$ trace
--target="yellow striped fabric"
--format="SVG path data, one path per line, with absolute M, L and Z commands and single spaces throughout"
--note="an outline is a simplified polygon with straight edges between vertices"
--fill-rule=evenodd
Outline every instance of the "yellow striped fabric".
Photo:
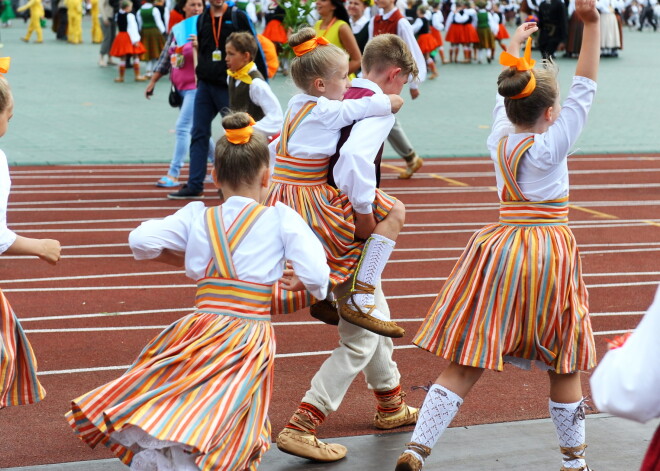
M 499 370 L 503 369 L 504 357 L 510 356 L 530 360 L 541 360 L 557 373 L 566 373 L 593 368 L 597 361 L 588 305 L 588 294 L 582 276 L 581 262 L 573 233 L 568 226 L 568 197 L 550 201 L 530 202 L 520 192 L 514 178 L 520 161 L 529 142 L 517 148 L 513 157 L 504 155 L 505 143 L 501 141 L 498 154 L 499 165 L 505 170 L 505 188 L 502 195 L 499 223 L 488 225 L 474 234 L 453 269 L 413 340 L 414 344 L 437 355 L 462 365 Z
M 142 451 L 137 444 L 127 448 L 113 441 L 111 433 L 137 427 L 156 439 L 168 442 L 165 446 L 179 446 L 192 453 L 199 468 L 204 471 L 256 470 L 264 454 L 270 446 L 270 424 L 267 414 L 272 392 L 275 343 L 270 317 L 272 286 L 210 276 L 198 281 L 197 311 L 172 324 L 145 347 L 134 363 L 121 377 L 74 400 L 67 416 L 70 425 L 83 441 L 92 447 L 100 443 L 109 447 L 125 464 L 130 465 L 135 453 Z M 225 234 L 220 210 L 208 209 L 207 216 L 215 254 L 221 258 L 230 253 L 234 236 L 239 239 L 263 207 L 253 204 L 229 230 L 229 239 Z M 233 271 L 233 262 L 223 259 L 220 264 Z M 206 274 L 219 273 L 212 260 Z
M 45 391 L 39 382 L 36 375 L 37 365 L 33 351 L 23 331 L 21 326 L 4 294 L 0 290 L 0 409 L 9 406 L 23 405 L 35 403 L 45 398 Z

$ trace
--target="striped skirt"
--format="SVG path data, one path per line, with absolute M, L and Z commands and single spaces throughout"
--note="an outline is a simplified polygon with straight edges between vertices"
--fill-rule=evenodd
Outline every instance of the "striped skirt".
M 301 215 L 323 244 L 330 269 L 330 283 L 333 288 L 344 282 L 352 275 L 360 258 L 364 242 L 354 240 L 355 226 L 353 208 L 346 195 L 326 183 L 327 165 L 325 170 L 317 172 L 313 168 L 300 169 L 301 159 L 279 156 L 272 180 L 273 180 L 264 204 L 273 205 L 278 202 L 288 205 Z M 273 308 L 273 313 L 283 313 L 292 312 L 305 307 L 314 301 L 309 295 L 303 296 L 299 293 L 287 292 L 276 287 Z M 382 221 L 388 215 L 397 200 L 376 188 L 376 195 L 372 210 L 378 222 Z M 289 164 L 286 171 L 282 170 L 285 162 Z
M 473 235 L 427 315 L 413 341 L 415 345 L 458 364 L 501 371 L 506 357 L 541 362 L 557 373 L 566 373 L 593 368 L 596 363 L 596 353 L 588 309 L 588 294 L 582 278 L 581 263 L 573 234 L 565 222 L 558 223 L 528 224 L 519 219 L 508 219 L 506 215 L 508 208 L 502 207 L 500 223 L 486 226 Z M 559 214 L 548 217 L 562 218 Z
M 9 303 L 0 290 L 0 409 L 9 406 L 32 404 L 42 400 L 46 394 L 44 389 L 39 382 L 36 375 L 37 363 L 32 349 Z
M 126 464 L 168 459 L 173 469 L 227 470 L 255 470 L 270 445 L 270 424 L 267 413 L 272 391 L 275 342 L 269 315 L 263 320 L 198 311 L 179 320 L 166 329 L 145 347 L 133 365 L 120 377 L 72 401 L 72 410 L 67 415 L 67 420 L 78 436 L 92 448 L 101 443 L 107 446 Z

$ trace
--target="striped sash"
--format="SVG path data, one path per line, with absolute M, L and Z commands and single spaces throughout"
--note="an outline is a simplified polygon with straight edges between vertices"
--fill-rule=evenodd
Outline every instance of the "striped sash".
M 311 112 L 316 105 L 316 102 L 309 101 L 296 114 L 292 120 L 290 117 L 291 109 L 287 114 L 280 138 L 279 144 L 277 150 L 277 156 L 272 181 L 297 185 L 305 185 L 309 186 L 322 184 L 327 182 L 327 171 L 330 159 L 330 155 L 325 159 L 302 159 L 290 156 L 288 153 L 288 140 L 295 132 L 300 124 Z
M 529 136 L 521 141 L 509 154 L 506 148 L 509 137 L 503 137 L 498 143 L 498 163 L 505 185 L 502 190 L 500 206 L 500 224 L 517 226 L 566 225 L 568 221 L 568 196 L 553 200 L 537 202 L 531 202 L 523 193 L 516 180 L 518 168 L 523 156 L 531 147 L 534 143 L 534 136 Z
M 234 251 L 267 208 L 256 203 L 250 203 L 239 214 L 227 232 L 224 228 L 221 206 L 207 209 L 205 216 L 213 257 L 206 269 L 206 276 L 197 282 L 198 286 L 195 303 L 198 311 L 230 315 L 234 315 L 238 317 L 269 320 L 272 294 L 272 285 L 268 285 L 238 280 L 232 257 Z

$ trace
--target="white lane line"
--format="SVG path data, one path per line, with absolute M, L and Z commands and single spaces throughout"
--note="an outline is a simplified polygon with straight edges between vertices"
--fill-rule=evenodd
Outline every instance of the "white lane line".
M 138 198 L 132 199 L 121 198 L 84 200 L 80 199 L 66 200 L 62 200 L 30 201 L 9 203 L 9 207 L 20 206 L 29 206 L 52 205 L 58 204 L 59 205 L 81 204 L 102 203 L 121 203 L 144 202 L 156 201 L 162 203 L 166 200 L 165 195 L 161 198 Z
M 57 225 L 87 224 L 107 224 L 125 222 L 141 222 L 145 221 L 145 218 L 127 218 L 125 219 L 108 219 L 86 220 L 76 220 L 54 221 L 30 222 L 24 222 L 12 223 L 12 227 L 40 226 Z
M 39 376 L 56 375 L 77 374 L 84 373 L 105 371 L 124 370 L 128 369 L 131 365 L 121 365 L 117 366 L 113 366 L 82 368 L 58 370 L 40 371 L 36 374 Z M 327 351 L 321 351 L 301 352 L 281 354 L 276 354 L 274 359 L 294 358 L 320 356 L 326 356 L 331 354 L 332 350 Z M 624 334 L 631 331 L 631 329 L 626 329 L 622 330 L 615 330 L 599 332 L 594 332 L 595 336 Z M 410 344 L 406 345 L 401 345 L 393 346 L 394 350 L 401 350 L 414 349 L 419 348 L 415 345 Z

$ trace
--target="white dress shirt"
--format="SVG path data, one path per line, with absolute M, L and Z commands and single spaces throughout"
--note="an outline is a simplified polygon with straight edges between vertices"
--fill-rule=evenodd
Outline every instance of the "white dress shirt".
M 658 289 L 653 303 L 635 330 L 622 347 L 607 352 L 590 378 L 593 399 L 599 410 L 643 423 L 660 416 L 660 342 L 658 338 L 660 334 L 660 289 Z
M 290 261 L 297 275 L 311 294 L 320 300 L 326 297 L 330 273 L 324 249 L 319 240 L 300 216 L 285 204 L 277 203 L 262 215 L 238 246 L 232 256 L 238 279 L 255 283 L 272 284 L 282 276 L 285 260 Z M 145 221 L 129 234 L 129 244 L 136 260 L 153 259 L 160 255 L 163 249 L 185 253 L 185 274 L 194 280 L 204 277 L 207 266 L 213 255 L 205 222 L 205 205 L 201 202 L 192 202 L 163 219 Z M 222 206 L 223 221 L 226 231 L 243 208 L 254 200 L 238 196 L 232 196 Z
M 394 116 L 391 114 L 387 116 L 371 117 L 359 121 L 353 126 L 349 137 L 340 150 L 340 156 L 333 170 L 333 177 L 338 188 L 346 194 L 353 207 L 354 211 L 361 214 L 368 214 L 372 212 L 372 205 L 375 199 L 376 181 L 376 172 L 374 160 L 381 146 L 387 138 L 395 121 Z M 352 86 L 371 90 L 377 94 L 383 95 L 383 92 L 378 85 L 368 79 L 357 78 L 352 81 Z
M 0 253 L 3 253 L 11 247 L 17 238 L 16 234 L 7 227 L 7 207 L 11 184 L 6 155 L 0 149 Z
M 567 98 L 556 121 L 543 134 L 534 134 L 534 143 L 522 159 L 518 168 L 517 181 L 524 195 L 532 201 L 542 201 L 560 198 L 568 195 L 569 184 L 567 160 L 568 154 L 582 131 L 597 88 L 596 82 L 585 77 L 575 76 Z M 504 185 L 504 179 L 499 169 L 497 157 L 498 143 L 502 137 L 508 136 L 507 152 L 511 152 L 518 143 L 532 134 L 528 133 L 515 133 L 514 127 L 507 117 L 502 96 L 498 95 L 493 113 L 494 122 L 487 144 L 491 157 L 495 164 L 497 185 L 500 196 Z

